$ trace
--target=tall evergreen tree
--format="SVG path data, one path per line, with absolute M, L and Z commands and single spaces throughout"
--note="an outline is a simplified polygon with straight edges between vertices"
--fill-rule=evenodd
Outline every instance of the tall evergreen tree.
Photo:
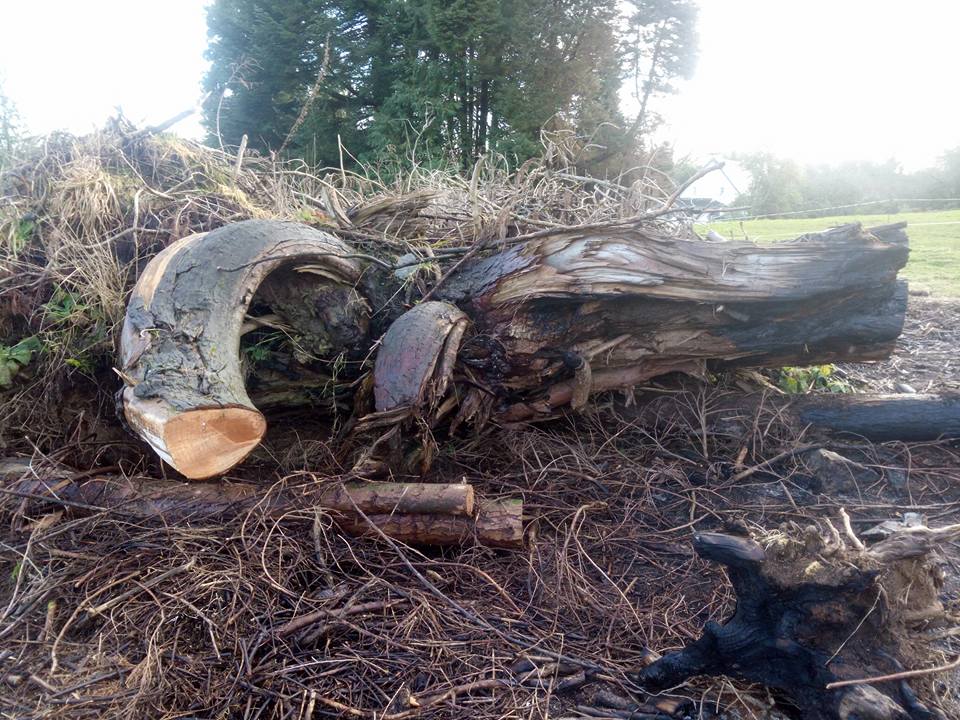
M 617 0 L 240 0 L 215 0 L 208 13 L 211 67 L 205 83 L 211 94 L 205 113 L 212 139 L 235 145 L 245 132 L 254 147 L 273 151 L 283 146 L 318 163 L 332 163 L 338 160 L 337 137 L 356 156 L 369 158 L 393 148 L 400 153 L 444 153 L 466 166 L 483 153 L 494 149 L 520 161 L 538 152 L 540 130 L 550 119 L 586 136 L 607 124 L 631 125 L 620 115 L 618 97 L 623 77 L 643 51 L 652 57 L 648 95 L 663 91 L 695 51 L 689 0 L 635 0 L 636 9 L 626 26 Z M 646 12 L 660 32 L 634 32 Z M 309 97 L 309 110 L 302 124 L 296 121 Z

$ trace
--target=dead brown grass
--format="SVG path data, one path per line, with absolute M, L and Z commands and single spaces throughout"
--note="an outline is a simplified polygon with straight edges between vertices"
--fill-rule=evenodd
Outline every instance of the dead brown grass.
M 843 451 L 878 472 L 878 482 L 830 496 L 815 492 L 801 460 L 791 456 L 736 483 L 737 461 L 751 467 L 795 442 L 773 413 L 761 408 L 747 436 L 702 435 L 701 423 L 638 424 L 614 405 L 544 427 L 492 430 L 480 437 L 443 446 L 431 480 L 464 477 L 486 496 L 522 497 L 536 528 L 527 550 L 499 551 L 476 547 L 423 552 L 378 539 L 350 539 L 337 533 L 322 510 L 297 510 L 277 519 L 254 509 L 226 522 L 163 526 L 125 518 L 122 507 L 90 511 L 13 496 L 3 496 L 0 560 L 5 586 L 2 616 L 4 709 L 15 717 L 225 717 L 252 718 L 363 717 L 575 717 L 579 705 L 594 707 L 605 695 L 645 697 L 628 676 L 647 650 L 662 652 L 694 639 L 705 621 L 728 614 L 733 597 L 720 571 L 693 556 L 688 539 L 694 530 L 737 530 L 763 537 L 821 523 L 847 507 L 858 530 L 910 508 L 926 514 L 932 526 L 954 522 L 960 513 L 960 453 L 948 444 L 864 446 Z M 713 678 L 674 691 L 694 703 L 693 717 L 778 718 L 766 691 Z M 932 667 L 960 649 L 955 631 L 945 622 L 919 624 L 912 639 L 918 663 Z M 913 685 L 951 716 L 960 701 L 956 676 L 923 677 Z M 709 418 L 723 388 L 684 392 L 688 403 Z M 320 477 L 336 477 L 341 469 L 317 447 L 301 449 Z M 947 597 L 956 600 L 956 547 L 946 547 Z M 283 479 L 262 466 L 263 484 L 304 482 L 303 477 Z M 291 633 L 284 626 L 311 613 L 314 618 Z M 37 455 L 33 467 L 42 476 L 48 461 Z M 273 438 L 274 449 L 291 443 L 289 436 Z

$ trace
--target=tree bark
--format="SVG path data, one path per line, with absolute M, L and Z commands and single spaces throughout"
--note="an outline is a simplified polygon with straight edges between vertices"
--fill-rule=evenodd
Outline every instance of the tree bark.
M 323 289 L 321 307 L 300 314 L 300 321 L 318 333 L 326 333 L 331 346 L 366 338 L 367 307 L 353 288 L 362 273 L 348 246 L 336 238 L 303 225 L 265 221 L 247 221 L 179 240 L 152 259 L 138 281 L 130 299 L 121 338 L 120 365 L 125 384 L 122 396 L 124 414 L 131 427 L 171 466 L 190 479 L 209 478 L 225 471 L 244 458 L 260 441 L 266 429 L 265 420 L 247 396 L 240 364 L 239 347 L 243 319 L 257 289 L 272 272 L 310 263 L 312 283 Z
M 339 528 L 348 535 L 365 536 L 376 534 L 370 523 L 393 539 L 416 545 L 457 545 L 474 542 L 493 547 L 522 547 L 524 542 L 523 501 L 508 499 L 476 499 L 473 487 L 467 484 L 398 483 L 388 482 L 310 483 L 284 487 L 272 494 L 260 486 L 246 483 L 186 483 L 148 478 L 110 475 L 89 477 L 72 482 L 69 471 L 45 469 L 37 474 L 26 461 L 14 460 L 0 461 L 0 475 L 6 491 L 36 501 L 47 501 L 84 511 L 109 511 L 133 518 L 176 523 L 228 520 L 258 507 L 275 517 L 300 509 L 318 507 L 329 513 Z

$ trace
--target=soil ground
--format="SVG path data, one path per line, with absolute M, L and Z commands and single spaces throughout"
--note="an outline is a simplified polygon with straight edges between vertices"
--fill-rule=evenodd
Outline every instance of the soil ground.
M 581 717 L 607 693 L 644 699 L 628 677 L 646 651 L 667 652 L 697 637 L 705 621 L 724 619 L 734 600 L 721 570 L 696 558 L 689 543 L 693 530 L 794 531 L 847 509 L 858 532 L 912 510 L 936 527 L 960 521 L 960 447 L 954 442 L 868 444 L 845 441 L 834 448 L 869 469 L 871 479 L 818 477 L 797 454 L 758 469 L 744 481 L 733 480 L 740 467 L 755 467 L 803 441 L 761 407 L 748 434 L 704 433 L 704 423 L 639 426 L 619 400 L 547 425 L 492 430 L 481 437 L 445 441 L 430 480 L 467 479 L 484 495 L 522 497 L 535 526 L 530 547 L 515 552 L 474 547 L 423 552 L 374 539 L 345 539 L 320 510 L 300 510 L 278 519 L 253 511 L 225 523 L 164 526 L 133 522 L 118 507 L 89 512 L 5 495 L 0 510 L 3 609 L 0 613 L 0 712 L 15 718 L 145 717 L 321 718 Z M 887 391 L 905 382 L 920 392 L 960 387 L 960 364 L 956 361 L 958 304 L 912 297 L 906 331 L 890 362 L 842 367 L 848 378 Z M 765 690 L 719 679 L 702 679 L 668 694 L 689 701 L 688 718 L 784 718 L 793 712 Z M 264 469 L 282 463 L 332 476 L 338 471 L 325 437 L 298 420 L 272 436 L 261 456 Z M 953 716 L 960 702 L 957 677 L 937 674 L 913 683 L 924 699 Z M 929 666 L 960 652 L 960 639 L 947 621 L 920 628 L 939 641 Z M 957 616 L 960 551 L 954 542 L 943 556 L 947 608 Z M 683 391 L 683 396 L 705 418 L 722 394 L 737 391 L 722 382 Z M 281 635 L 281 625 L 313 611 L 318 619 L 297 634 Z M 584 666 L 591 672 L 587 682 L 564 683 Z M 265 486 L 282 481 L 273 470 L 259 476 Z M 314 481 L 299 475 L 282 482 Z

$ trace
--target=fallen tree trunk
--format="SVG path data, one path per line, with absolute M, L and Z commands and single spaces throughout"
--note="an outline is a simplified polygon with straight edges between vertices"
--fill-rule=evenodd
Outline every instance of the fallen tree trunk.
M 36 473 L 27 461 L 9 460 L 0 462 L 0 479 L 5 493 L 40 502 L 50 502 L 85 512 L 113 512 L 133 518 L 162 521 L 166 523 L 205 522 L 229 519 L 258 508 L 275 518 L 302 509 L 319 508 L 328 513 L 342 531 L 355 536 L 377 535 L 377 530 L 396 540 L 415 545 L 455 545 L 474 542 L 493 547 L 520 547 L 524 544 L 523 502 L 517 499 L 476 500 L 473 487 L 465 483 L 451 484 L 374 482 L 308 483 L 284 486 L 272 491 L 250 483 L 186 483 L 148 478 L 111 475 L 83 477 L 74 482 L 68 471 L 45 469 Z
M 482 425 L 490 416 L 505 422 L 549 418 L 566 405 L 579 408 L 596 392 L 629 387 L 673 370 L 702 375 L 711 366 L 804 364 L 886 358 L 901 330 L 908 295 L 896 274 L 907 258 L 907 240 L 902 224 L 865 231 L 857 223 L 773 245 L 684 239 L 621 224 L 583 232 L 563 230 L 457 266 L 429 291 L 437 300 L 417 304 L 389 327 L 378 348 L 372 382 L 374 410 L 355 425 L 358 431 L 387 427 L 412 418 L 425 439 L 444 417 L 455 427 L 467 421 Z M 244 316 L 255 294 L 323 358 L 342 352 L 360 357 L 374 344 L 369 332 L 371 305 L 384 309 L 378 294 L 393 281 L 378 261 L 367 265 L 346 244 L 326 234 L 294 224 L 247 221 L 177 243 L 150 262 L 131 299 L 123 335 L 124 411 L 132 427 L 162 458 L 189 478 L 208 478 L 234 466 L 261 440 L 266 423 L 246 394 L 237 354 Z M 299 394 L 271 384 L 264 399 L 294 402 Z M 423 452 L 420 466 L 429 466 L 430 452 Z
M 874 360 L 888 357 L 901 330 L 907 301 L 906 287 L 895 278 L 907 257 L 907 240 L 901 224 L 864 232 L 859 225 L 849 225 L 789 242 L 763 246 L 744 242 L 702 242 L 663 237 L 632 229 L 620 235 L 556 237 L 522 245 L 472 265 L 443 288 L 439 295 L 465 309 L 476 325 L 477 340 L 463 348 L 472 368 L 505 399 L 499 416 L 508 421 L 548 415 L 581 394 L 635 385 L 671 370 L 703 375 L 709 363 L 743 366 L 802 365 L 843 360 Z

